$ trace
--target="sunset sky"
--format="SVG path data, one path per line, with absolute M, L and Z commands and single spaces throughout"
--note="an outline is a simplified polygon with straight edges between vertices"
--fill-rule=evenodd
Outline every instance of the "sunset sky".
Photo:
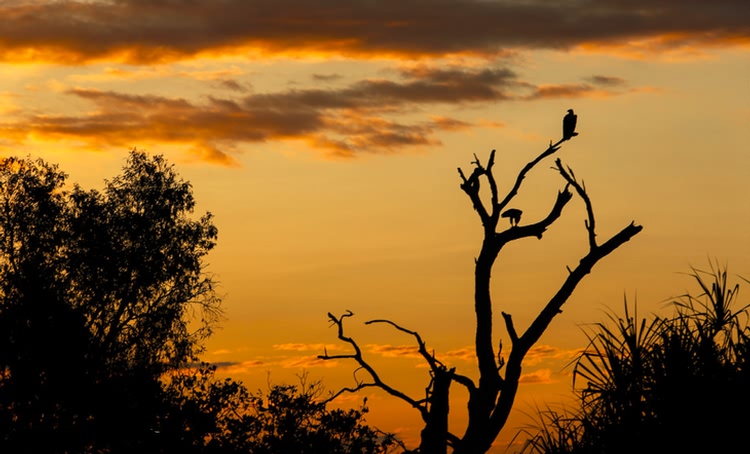
M 512 419 L 496 443 L 500 453 L 536 408 L 570 400 L 571 369 L 564 367 L 585 344 L 584 325 L 604 320 L 609 309 L 621 311 L 624 299 L 638 303 L 638 316 L 668 312 L 667 299 L 696 288 L 684 273 L 717 260 L 735 274 L 750 277 L 750 12 L 747 0 L 333 0 L 140 0 L 84 1 L 0 0 L 0 151 L 3 156 L 33 156 L 61 165 L 72 181 L 93 189 L 118 173 L 132 147 L 164 155 L 194 187 L 199 212 L 212 211 L 219 230 L 219 245 L 209 256 L 207 268 L 221 283 L 226 318 L 207 346 L 204 359 L 221 365 L 220 372 L 244 382 L 252 390 L 265 389 L 268 383 L 295 383 L 303 372 L 332 390 L 353 384 L 354 363 L 315 360 L 317 354 L 348 352 L 328 323 L 327 313 L 355 312 L 346 326 L 387 382 L 421 399 L 428 382 L 427 368 L 416 355 L 414 339 L 387 326 L 363 326 L 366 320 L 384 317 L 419 333 L 440 359 L 473 378 L 473 260 L 481 245 L 481 224 L 460 184 L 457 166 L 470 171 L 475 154 L 483 161 L 496 148 L 495 175 L 504 196 L 521 167 L 561 138 L 561 119 L 569 107 L 577 112 L 579 136 L 564 145 L 557 155 L 584 181 L 592 199 L 601 242 L 634 220 L 644 231 L 600 263 L 584 281 L 525 362 L 523 384 Z M 550 298 L 587 249 L 584 203 L 575 198 L 541 240 L 527 239 L 510 244 L 501 253 L 493 273 L 494 313 L 511 312 L 520 331 Z M 400 435 L 413 449 L 421 426 L 418 413 L 396 399 L 372 391 L 336 400 L 339 405 L 356 405 L 368 396 L 369 423 Z M 548 160 L 529 173 L 512 206 L 523 210 L 522 225 L 545 217 L 564 182 Z M 462 434 L 464 397 L 456 386 L 452 430 Z M 498 318 L 495 339 L 509 341 Z

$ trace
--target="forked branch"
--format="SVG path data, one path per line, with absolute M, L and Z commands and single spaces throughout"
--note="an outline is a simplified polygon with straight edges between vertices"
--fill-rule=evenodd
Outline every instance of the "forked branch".
M 555 153 L 560 148 L 560 144 L 565 140 L 563 139 L 554 144 L 550 143 L 549 147 L 532 161 L 526 164 L 526 166 L 520 171 L 512 188 L 502 201 L 498 204 L 497 209 L 498 211 L 503 210 L 517 193 L 527 173 L 543 159 Z
M 419 410 L 423 417 L 427 417 L 427 410 L 425 406 L 425 400 L 416 400 L 388 385 L 382 380 L 372 366 L 364 360 L 361 350 L 356 341 L 344 334 L 343 322 L 346 317 L 350 317 L 354 315 L 351 311 L 348 311 L 340 317 L 335 316 L 329 312 L 328 316 L 333 325 L 337 325 L 338 338 L 342 341 L 352 345 L 355 354 L 330 355 L 326 352 L 322 355 L 318 355 L 319 359 L 323 360 L 346 359 L 353 359 L 359 364 L 360 368 L 365 370 L 371 376 L 372 382 L 364 382 L 355 379 L 356 385 L 353 387 L 344 388 L 333 394 L 326 401 L 331 401 L 340 395 L 346 392 L 352 393 L 368 387 L 376 387 L 381 389 L 389 394 L 406 402 L 413 407 Z
M 595 221 L 593 209 L 591 201 L 586 191 L 585 185 L 582 180 L 580 183 L 576 180 L 573 170 L 569 167 L 563 167 L 560 157 L 555 161 L 556 165 L 556 169 L 570 185 L 574 187 L 574 188 L 585 204 L 588 218 L 585 222 L 586 228 L 588 232 L 590 250 L 597 248 L 595 229 Z
M 474 156 L 475 160 L 471 163 L 476 166 L 468 179 L 460 168 L 457 169 L 462 180 L 460 187 L 471 199 L 474 208 L 477 212 L 483 225 L 487 229 L 494 230 L 499 215 L 495 211 L 494 207 L 496 206 L 497 196 L 497 189 L 492 170 L 494 163 L 495 150 L 492 150 L 486 167 L 483 167 L 476 154 Z M 489 212 L 482 202 L 479 193 L 480 186 L 479 177 L 483 175 L 487 176 L 492 192 L 492 206 Z
M 377 323 L 383 323 L 391 325 L 396 329 L 405 333 L 413 335 L 418 345 L 418 350 L 421 356 L 423 357 L 430 367 L 433 373 L 444 372 L 449 369 L 435 357 L 433 353 L 427 351 L 426 344 L 422 339 L 418 332 L 407 329 L 390 320 L 384 319 L 377 319 L 365 322 L 366 325 Z M 456 382 L 466 387 L 467 389 L 472 390 L 475 386 L 473 382 L 470 378 L 463 376 L 452 371 L 451 374 L 451 379 Z

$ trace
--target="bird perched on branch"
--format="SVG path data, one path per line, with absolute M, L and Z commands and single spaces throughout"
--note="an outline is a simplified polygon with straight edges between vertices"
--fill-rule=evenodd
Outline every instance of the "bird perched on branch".
M 522 212 L 521 210 L 513 208 L 504 211 L 500 216 L 504 218 L 509 218 L 512 227 L 517 226 L 520 220 Z
M 568 140 L 572 137 L 579 135 L 575 131 L 577 120 L 577 116 L 572 109 L 568 109 L 568 113 L 564 116 L 563 121 L 563 140 Z

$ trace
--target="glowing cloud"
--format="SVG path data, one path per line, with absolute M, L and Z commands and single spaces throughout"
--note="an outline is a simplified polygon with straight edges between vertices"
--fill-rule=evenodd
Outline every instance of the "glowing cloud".
M 384 345 L 370 344 L 366 346 L 369 352 L 377 354 L 386 357 L 398 357 L 417 358 L 421 358 L 417 347 L 412 345 L 398 345 L 400 346 Z
M 542 369 L 526 374 L 522 374 L 520 378 L 519 383 L 524 384 L 549 384 L 557 382 L 551 378 L 552 374 L 549 369 Z
M 744 0 L 715 0 L 711 2 L 590 0 L 557 3 L 466 0 L 383 0 L 375 3 L 363 0 L 312 2 L 304 0 L 279 0 L 272 2 L 224 0 L 218 5 L 212 1 L 164 0 L 119 0 L 104 2 L 50 1 L 0 3 L 3 30 L 0 42 L 0 59 L 7 61 L 49 61 L 66 64 L 77 64 L 99 60 L 122 61 L 138 65 L 216 55 L 344 55 L 365 58 L 439 56 L 455 54 L 496 55 L 510 48 L 570 48 L 583 44 L 590 46 L 618 43 L 656 42 L 650 47 L 656 51 L 682 46 L 748 44 L 750 40 L 750 13 Z
M 406 122 L 400 119 L 424 106 L 445 105 L 489 104 L 504 101 L 615 95 L 618 91 L 587 84 L 577 85 L 537 86 L 520 80 L 516 74 L 506 68 L 435 68 L 422 65 L 393 72 L 390 78 L 365 79 L 339 88 L 296 88 L 278 92 L 242 94 L 242 84 L 219 78 L 225 74 L 212 73 L 205 76 L 222 84 L 236 94 L 225 96 L 205 96 L 200 101 L 149 94 L 134 94 L 86 88 L 66 89 L 65 94 L 93 105 L 94 109 L 70 115 L 15 112 L 15 121 L 0 122 L 0 131 L 6 139 L 21 143 L 28 139 L 82 141 L 92 147 L 147 148 L 160 143 L 184 146 L 200 159 L 224 165 L 233 165 L 240 145 L 274 141 L 301 140 L 330 157 L 351 157 L 364 153 L 384 154 L 441 145 L 438 132 L 455 132 L 477 127 L 499 127 L 497 123 L 477 123 L 441 116 Z M 616 85 L 614 77 L 597 76 L 599 85 Z

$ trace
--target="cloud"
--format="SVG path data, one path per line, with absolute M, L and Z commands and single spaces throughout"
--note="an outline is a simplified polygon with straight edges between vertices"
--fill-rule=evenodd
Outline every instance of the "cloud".
M 219 370 L 224 374 L 230 374 L 228 375 L 246 373 L 253 369 L 260 367 L 269 367 L 271 364 L 262 360 L 254 359 L 256 360 L 238 361 L 230 361 L 212 362 L 211 364 L 217 366 L 217 370 Z
M 342 76 L 338 74 L 313 74 L 312 77 L 315 81 L 329 82 L 338 80 L 342 78 Z
M 617 94 L 591 85 L 569 86 L 537 86 L 523 81 L 511 70 L 501 67 L 461 68 L 448 66 L 437 68 L 423 65 L 391 71 L 388 78 L 375 78 L 357 81 L 337 88 L 295 88 L 277 92 L 228 94 L 224 96 L 206 96 L 193 100 L 150 94 L 137 94 L 82 88 L 67 89 L 64 93 L 94 106 L 77 114 L 63 115 L 15 112 L 16 121 L 0 123 L 0 131 L 6 139 L 21 142 L 31 137 L 50 140 L 67 139 L 99 148 L 106 146 L 121 148 L 149 147 L 158 142 L 184 146 L 200 159 L 224 165 L 234 165 L 240 145 L 291 140 L 302 141 L 328 156 L 349 158 L 365 153 L 385 154 L 441 145 L 437 133 L 466 130 L 475 127 L 499 127 L 497 123 L 471 122 L 444 116 L 422 117 L 420 121 L 402 119 L 407 115 L 421 114 L 424 109 L 436 105 L 480 105 L 512 100 L 531 100 L 551 98 Z M 223 76 L 211 73 L 210 78 Z
M 524 359 L 524 366 L 532 366 L 548 360 L 561 360 L 570 361 L 582 350 L 568 350 L 549 345 L 535 345 L 529 350 Z
M 275 350 L 294 351 L 304 352 L 305 351 L 314 351 L 322 353 L 324 350 L 333 351 L 341 350 L 344 349 L 340 346 L 335 344 L 328 344 L 318 343 L 314 344 L 294 343 L 286 343 L 284 344 L 274 344 L 273 347 Z
M 314 355 L 309 356 L 295 357 L 280 361 L 280 365 L 285 368 L 300 368 L 304 369 L 316 367 L 334 367 L 338 366 L 338 362 L 334 360 L 323 360 Z
M 397 357 L 418 358 L 422 357 L 418 350 L 418 347 L 411 345 L 405 345 L 395 346 L 389 345 L 367 344 L 367 348 L 369 352 L 386 357 Z
M 440 358 L 454 359 L 458 359 L 466 361 L 476 361 L 476 355 L 474 347 L 465 347 L 460 349 L 449 351 L 444 354 L 440 355 Z
M 547 99 L 569 98 L 592 97 L 607 97 L 615 95 L 619 93 L 609 90 L 601 89 L 589 84 L 546 84 L 530 87 L 533 92 L 524 98 L 528 100 Z
M 236 0 L 116 0 L 104 2 L 50 1 L 0 3 L 0 16 L 4 19 L 0 51 L 0 58 L 7 61 L 44 60 L 67 64 L 106 59 L 145 64 L 191 58 L 207 54 L 262 55 L 336 54 L 360 57 L 407 56 L 439 56 L 451 54 L 470 54 L 493 55 L 510 48 L 536 48 L 563 49 L 585 44 L 626 43 L 658 38 L 657 52 L 683 45 L 715 45 L 748 44 L 750 33 L 750 15 L 745 0 L 684 1 L 680 0 L 649 1 L 645 0 L 583 0 L 564 2 L 460 0 L 417 0 L 406 2 L 398 0 L 335 0 L 324 2 L 310 2 L 306 0 L 278 0 L 271 2 Z
M 240 92 L 245 92 L 249 90 L 246 87 L 233 79 L 223 79 L 218 81 L 219 86 L 230 90 Z
M 626 81 L 622 78 L 613 76 L 598 75 L 594 75 L 586 78 L 587 81 L 595 85 L 609 87 L 617 87 L 626 85 Z
M 522 374 L 519 380 L 519 383 L 524 384 L 549 384 L 557 382 L 551 378 L 551 369 L 541 369 L 527 374 Z

